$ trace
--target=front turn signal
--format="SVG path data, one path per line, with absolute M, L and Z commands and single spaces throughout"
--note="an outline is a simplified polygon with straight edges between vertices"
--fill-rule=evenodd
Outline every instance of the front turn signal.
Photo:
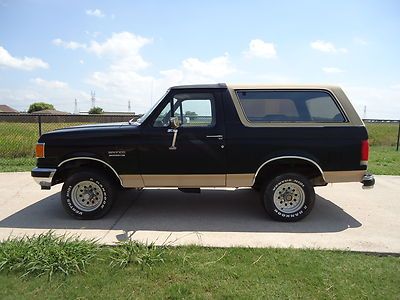
M 45 156 L 45 144 L 43 143 L 37 143 L 36 146 L 35 150 L 36 154 L 36 158 L 44 158 Z

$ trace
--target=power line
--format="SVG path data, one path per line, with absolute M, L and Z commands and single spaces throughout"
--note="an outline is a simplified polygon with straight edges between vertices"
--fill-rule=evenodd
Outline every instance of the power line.
M 93 109 L 96 105 L 95 90 L 92 90 L 91 93 L 91 99 L 92 107 Z
M 75 97 L 74 106 L 74 114 L 78 114 L 79 113 L 78 109 L 77 100 Z

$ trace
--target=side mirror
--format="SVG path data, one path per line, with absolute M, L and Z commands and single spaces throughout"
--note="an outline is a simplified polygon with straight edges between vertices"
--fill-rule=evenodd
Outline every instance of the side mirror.
M 170 124 L 171 128 L 175 129 L 179 127 L 180 126 L 180 122 L 178 117 L 174 116 L 176 117 L 171 117 L 170 120 Z

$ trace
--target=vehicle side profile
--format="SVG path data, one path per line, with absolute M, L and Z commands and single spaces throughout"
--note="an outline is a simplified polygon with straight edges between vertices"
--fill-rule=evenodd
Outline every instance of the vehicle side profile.
M 341 88 L 333 86 L 282 86 L 209 84 L 171 87 L 150 111 L 134 122 L 79 126 L 56 130 L 42 135 L 36 147 L 37 167 L 32 170 L 32 175 L 44 190 L 63 182 L 61 201 L 67 212 L 74 217 L 82 219 L 93 219 L 102 217 L 110 210 L 115 199 L 118 188 L 175 187 L 185 192 L 196 192 L 205 187 L 251 187 L 259 191 L 267 213 L 271 218 L 281 221 L 298 221 L 309 214 L 315 202 L 314 187 L 341 182 L 361 182 L 365 188 L 374 186 L 374 177 L 367 172 L 369 146 L 367 129 Z

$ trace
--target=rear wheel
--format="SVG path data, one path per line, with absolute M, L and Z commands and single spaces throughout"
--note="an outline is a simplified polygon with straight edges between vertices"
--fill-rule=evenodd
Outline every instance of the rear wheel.
M 288 173 L 277 176 L 266 184 L 261 195 L 267 214 L 275 220 L 288 222 L 292 222 L 300 220 L 307 216 L 311 211 L 314 205 L 315 199 L 315 192 L 313 186 L 307 178 L 299 174 L 291 173 Z
M 114 184 L 106 175 L 96 170 L 88 169 L 72 175 L 66 179 L 61 192 L 61 201 L 64 208 L 68 214 L 78 219 L 97 219 L 102 217 L 110 211 L 116 191 Z

